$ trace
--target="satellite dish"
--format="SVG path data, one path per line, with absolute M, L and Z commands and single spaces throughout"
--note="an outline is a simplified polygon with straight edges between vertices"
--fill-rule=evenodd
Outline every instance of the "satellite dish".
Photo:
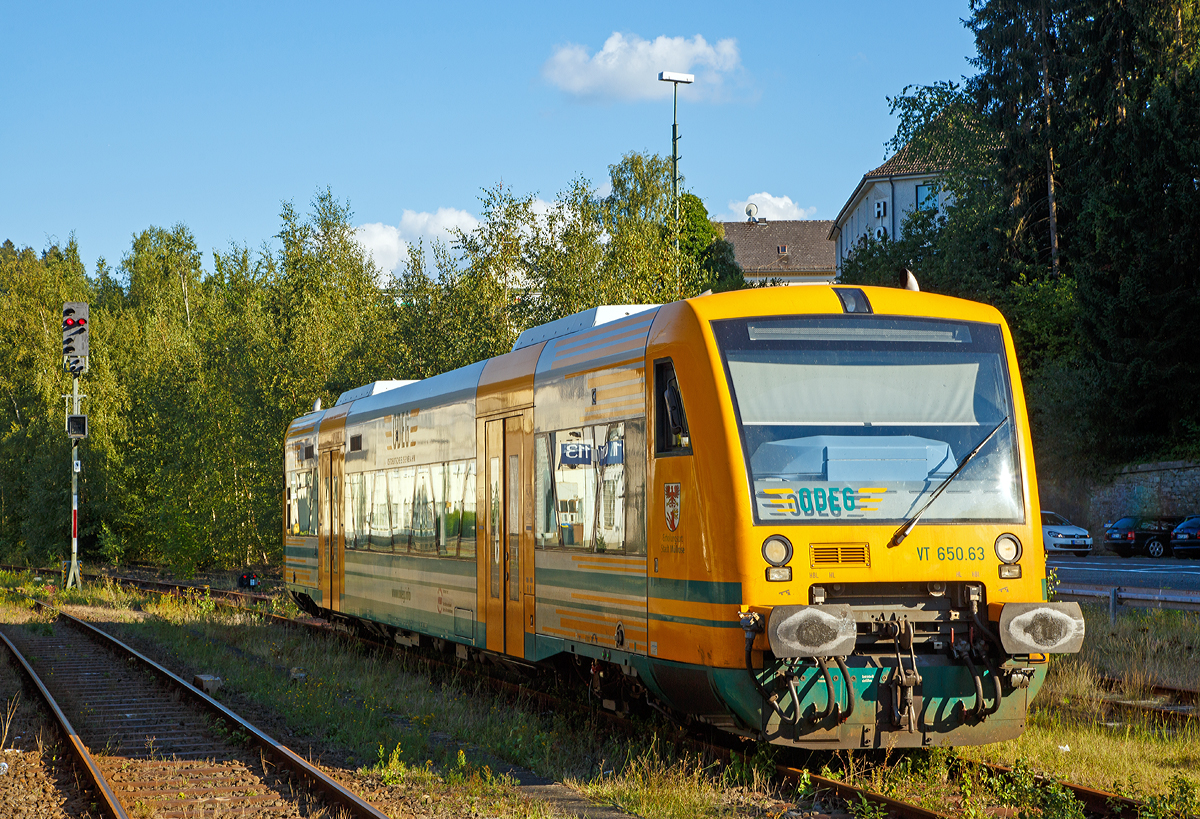
M 752 202 L 751 202 L 746 205 L 745 212 L 747 214 L 749 221 L 754 221 L 758 210 L 757 206 Z

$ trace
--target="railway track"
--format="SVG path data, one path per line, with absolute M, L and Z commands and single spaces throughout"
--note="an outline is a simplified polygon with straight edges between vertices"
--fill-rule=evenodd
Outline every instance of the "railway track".
M 39 603 L 54 618 L 31 628 L 7 627 L 0 637 L 54 716 L 80 771 L 85 773 L 103 812 L 112 817 L 151 815 L 162 817 L 210 816 L 237 810 L 238 815 L 302 816 L 323 809 L 330 816 L 385 818 L 384 814 L 237 715 L 163 667 L 91 625 Z
M 544 707 L 555 709 L 578 708 L 580 704 L 549 694 L 525 688 L 466 667 L 461 662 L 445 662 L 417 653 L 410 649 L 359 636 L 329 625 L 295 620 L 264 612 L 258 613 L 281 626 L 302 629 L 310 633 L 352 640 L 374 649 L 383 649 L 416 659 L 430 668 L 460 674 L 465 672 L 486 682 L 499 693 L 529 697 Z M 850 783 L 819 776 L 805 769 L 782 764 L 776 767 L 776 773 L 782 780 L 794 782 L 804 780 L 819 790 L 826 791 L 851 804 L 857 804 L 861 800 L 880 806 L 899 819 L 944 819 L 948 815 L 890 797 Z M 1056 783 L 1070 791 L 1091 816 L 1135 819 L 1139 814 L 1139 803 L 1125 797 L 1067 782 Z M 678 739 L 678 744 L 696 753 L 728 762 L 736 756 L 747 758 L 732 742 L 708 741 L 691 737 Z M 192 594 L 204 589 L 193 586 L 159 581 L 140 581 L 122 578 L 110 578 L 132 584 L 145 590 L 165 594 Z M 220 595 L 231 601 L 217 605 L 233 609 L 242 609 L 262 601 L 267 596 L 227 592 Z M 606 720 L 612 727 L 633 734 L 633 723 L 620 715 L 595 708 L 594 715 Z M 988 763 L 968 763 L 994 777 L 1006 777 L 1013 775 L 1013 769 Z M 1160 712 L 1172 718 L 1181 718 L 1180 712 L 1128 704 L 1130 708 L 1156 714 Z M 1178 689 L 1170 689 L 1181 697 L 1191 694 L 1194 702 L 1197 693 Z

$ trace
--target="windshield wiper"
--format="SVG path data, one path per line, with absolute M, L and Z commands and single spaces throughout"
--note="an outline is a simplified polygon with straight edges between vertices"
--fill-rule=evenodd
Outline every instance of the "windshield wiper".
M 934 491 L 929 501 L 914 515 L 903 523 L 895 532 L 887 544 L 887 548 L 894 548 L 902 543 L 919 521 L 921 517 L 936 500 L 942 492 L 962 471 L 967 465 L 983 448 L 1009 419 L 1006 415 L 995 428 L 968 454 L 964 457 L 955 470 L 942 481 Z

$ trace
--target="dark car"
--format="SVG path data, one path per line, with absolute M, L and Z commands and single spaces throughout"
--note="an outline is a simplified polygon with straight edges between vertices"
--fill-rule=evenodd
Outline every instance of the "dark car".
M 1170 546 L 1175 557 L 1200 557 L 1200 515 L 1194 515 L 1187 518 L 1172 531 L 1170 542 Z
M 1105 544 L 1121 557 L 1128 557 L 1141 554 L 1156 558 L 1171 554 L 1171 533 L 1185 518 L 1181 516 L 1127 516 L 1115 521 L 1106 531 Z

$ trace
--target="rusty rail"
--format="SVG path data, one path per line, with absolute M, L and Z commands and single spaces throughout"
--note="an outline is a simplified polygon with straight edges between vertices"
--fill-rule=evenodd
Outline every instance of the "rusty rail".
M 0 632 L 0 637 L 31 683 L 36 687 L 43 702 L 56 721 L 62 734 L 67 740 L 69 750 L 81 770 L 85 772 L 91 786 L 95 788 L 105 813 L 114 819 L 130 819 L 100 770 L 99 766 L 91 755 L 68 719 L 33 668 L 7 636 Z
M 781 765 L 777 765 L 777 772 L 787 780 L 801 780 L 807 775 L 809 781 L 818 788 L 832 791 L 840 798 L 851 803 L 857 798 L 885 807 L 894 815 L 900 819 L 950 819 L 949 815 L 941 813 L 908 803 L 859 787 L 843 782 L 819 776 L 808 771 Z
M 907 803 L 841 781 L 825 778 L 811 772 L 778 764 L 776 773 L 787 779 L 799 779 L 807 773 L 809 781 L 819 788 L 828 790 L 845 800 L 861 798 L 887 808 L 901 819 L 951 819 L 948 815 Z M 1139 815 L 1139 803 L 1129 798 L 1060 780 L 1059 785 L 1071 791 L 1087 810 L 1095 814 L 1116 819 L 1133 819 Z M 262 613 L 277 624 L 346 637 L 373 647 L 397 651 L 399 647 L 366 639 L 326 626 L 316 626 L 277 615 Z M 561 707 L 566 702 L 558 697 L 542 692 L 536 692 L 499 679 L 489 677 L 494 683 L 494 689 L 514 696 L 523 695 L 530 696 L 544 706 Z M 142 658 L 154 668 L 193 692 L 208 706 L 217 709 L 218 715 L 242 723 L 257 741 L 260 732 L 199 691 L 150 660 Z M 733 754 L 745 756 L 732 748 L 724 748 L 699 740 L 685 740 L 699 751 L 728 759 Z M 147 590 L 166 594 L 198 587 L 151 580 L 157 588 Z M 1108 587 L 1059 587 L 1058 594 L 1067 595 L 1079 589 L 1084 595 L 1101 590 L 1108 594 Z M 271 750 L 280 749 L 307 768 L 307 763 L 263 733 L 266 746 Z M 1010 775 L 1014 770 L 1005 766 L 987 763 L 974 763 L 994 774 Z M 92 629 L 136 656 L 141 655 L 83 621 L 76 621 L 87 628 Z M 424 657 L 415 657 L 431 668 L 449 669 L 451 665 Z M 614 723 L 625 721 L 619 715 L 598 711 Z M 267 597 L 230 592 L 231 597 Z M 111 577 L 121 582 L 139 583 L 131 578 Z M 317 775 L 339 788 L 336 784 L 316 770 Z M 1197 694 L 1179 689 L 1170 689 L 1175 692 Z M 1195 597 L 1200 611 L 1200 592 Z M 1038 776 L 1039 782 L 1049 781 L 1044 777 Z M 1128 590 L 1134 593 L 1153 590 Z M 1166 600 L 1161 594 L 1153 599 Z
M 252 742 L 274 757 L 280 765 L 305 780 L 332 803 L 346 810 L 351 816 L 363 819 L 387 819 L 386 815 L 354 793 L 341 785 L 285 746 L 175 674 L 116 638 L 88 623 L 35 600 L 36 604 L 56 613 L 57 616 L 123 655 L 135 658 L 169 685 L 183 692 L 199 706 L 246 733 Z
M 262 602 L 268 602 L 272 599 L 270 595 L 213 588 L 208 585 L 188 584 L 128 577 L 90 570 L 81 570 L 81 576 L 86 578 L 105 579 L 134 586 L 147 591 L 190 592 L 229 599 L 251 604 Z M 11 564 L 0 564 L 0 569 L 24 572 L 28 571 L 45 575 L 61 575 L 61 570 L 47 567 L 24 567 Z
M 1088 812 L 1116 819 L 1136 819 L 1140 814 L 1140 805 L 1137 801 L 1115 794 L 1064 781 L 1057 781 L 1059 785 L 1069 790 L 1082 804 Z M 1013 773 L 1013 769 L 1002 765 L 987 763 L 974 763 L 994 773 L 1007 775 Z M 1038 780 L 1043 783 L 1047 778 L 1038 776 Z

